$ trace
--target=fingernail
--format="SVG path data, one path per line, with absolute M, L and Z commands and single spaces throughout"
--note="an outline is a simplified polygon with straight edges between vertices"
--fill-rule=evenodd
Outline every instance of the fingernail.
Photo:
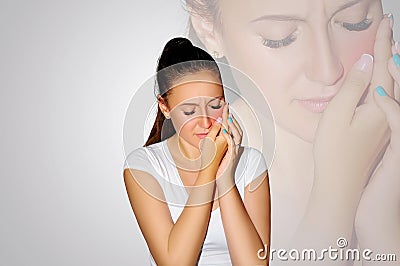
M 371 66 L 372 68 L 373 58 L 370 54 L 363 54 L 360 58 L 355 64 L 356 69 L 366 72 Z
M 222 118 L 220 117 L 218 117 L 216 121 L 217 123 L 221 124 L 222 122 Z
M 233 123 L 233 119 L 230 117 L 229 116 L 228 121 L 231 123 Z
M 378 94 L 378 95 L 382 96 L 386 96 L 387 95 L 385 91 L 382 86 L 378 86 L 376 89 L 376 90 Z
M 393 28 L 394 21 L 394 17 L 392 13 L 390 13 L 386 16 L 390 19 L 390 27 Z
M 226 131 L 228 130 L 224 129 L 221 131 L 225 134 L 228 132 Z
M 396 65 L 396 66 L 400 68 L 400 58 L 399 53 L 398 55 L 397 53 L 393 55 L 393 60 Z

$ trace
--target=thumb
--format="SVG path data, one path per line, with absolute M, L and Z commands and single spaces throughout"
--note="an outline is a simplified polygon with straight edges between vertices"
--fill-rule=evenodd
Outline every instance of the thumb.
M 341 89 L 334 99 L 330 102 L 328 107 L 325 113 L 326 116 L 333 116 L 331 121 L 336 121 L 339 116 L 341 119 L 342 124 L 344 119 L 350 124 L 354 114 L 356 108 L 363 94 L 371 81 L 373 65 L 373 57 L 368 54 L 363 54 L 360 58 L 354 65 L 347 75 Z

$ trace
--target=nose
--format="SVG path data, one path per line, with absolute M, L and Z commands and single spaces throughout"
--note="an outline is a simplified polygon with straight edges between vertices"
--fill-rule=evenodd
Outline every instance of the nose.
M 202 110 L 204 111 L 202 112 L 200 117 L 199 118 L 199 126 L 206 129 L 210 128 L 213 122 L 213 119 L 208 115 L 206 111 Z
M 313 34 L 311 40 L 310 40 L 313 45 L 311 45 L 309 51 L 307 64 L 306 69 L 306 75 L 309 80 L 315 81 L 322 84 L 326 86 L 330 86 L 334 85 L 343 77 L 344 69 L 340 59 L 337 54 L 337 51 L 335 50 L 335 46 L 329 34 L 329 29 L 323 26 L 318 29 L 313 29 Z

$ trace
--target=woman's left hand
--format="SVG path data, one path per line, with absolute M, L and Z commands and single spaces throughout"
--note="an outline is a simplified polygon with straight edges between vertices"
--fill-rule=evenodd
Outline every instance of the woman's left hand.
M 226 139 L 228 144 L 228 148 L 226 153 L 220 164 L 219 168 L 217 172 L 217 186 L 219 191 L 219 195 L 221 195 L 229 189 L 235 184 L 234 179 L 235 170 L 238 162 L 240 150 L 240 146 L 242 139 L 243 132 L 239 124 L 232 114 L 229 113 L 229 108 L 228 104 L 226 104 L 223 111 L 222 118 L 222 125 L 223 135 Z
M 361 248 L 366 248 L 370 249 L 375 253 L 392 254 L 400 251 L 400 164 L 400 108 L 399 101 L 400 67 L 400 60 L 399 51 L 393 47 L 393 56 L 388 62 L 388 70 L 396 83 L 394 97 L 388 96 L 383 87 L 378 89 L 374 92 L 374 98 L 377 104 L 384 113 L 390 128 L 391 132 L 390 140 L 382 159 L 368 183 L 361 198 L 357 211 L 355 226 L 357 235 Z M 370 261 L 368 265 L 380 265 L 380 262 Z

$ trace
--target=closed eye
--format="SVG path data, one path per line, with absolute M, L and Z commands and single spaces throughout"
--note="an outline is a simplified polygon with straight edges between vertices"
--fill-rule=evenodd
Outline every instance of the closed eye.
M 192 115 L 196 112 L 194 110 L 192 111 L 183 111 L 184 114 L 188 116 L 191 115 Z
M 367 19 L 367 18 L 362 21 L 358 23 L 351 23 L 343 22 L 341 23 L 342 27 L 343 27 L 349 31 L 361 31 L 365 30 L 369 28 L 373 21 L 371 19 Z
M 281 48 L 289 45 L 294 42 L 297 38 L 296 34 L 294 33 L 291 34 L 283 39 L 279 40 L 275 40 L 267 39 L 263 38 L 263 45 L 270 48 L 275 49 Z

